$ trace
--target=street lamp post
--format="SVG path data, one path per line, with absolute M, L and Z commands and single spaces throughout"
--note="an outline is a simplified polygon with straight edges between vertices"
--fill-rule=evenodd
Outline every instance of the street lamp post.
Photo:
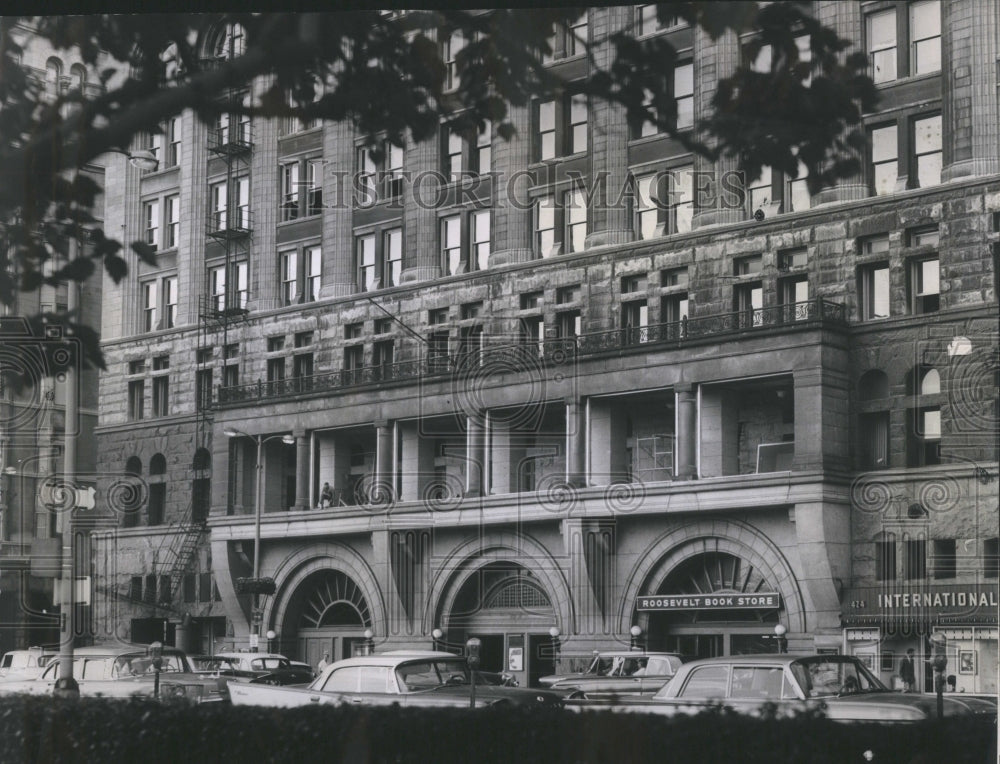
M 777 644 L 778 652 L 781 653 L 787 653 L 787 647 L 788 641 L 786 637 L 787 630 L 785 626 L 779 623 L 774 626 L 774 633 Z
M 254 650 L 258 649 L 261 619 L 260 606 L 260 594 L 257 586 L 260 576 L 261 521 L 263 502 L 263 447 L 266 442 L 279 438 L 287 445 L 295 445 L 295 437 L 289 434 L 267 436 L 253 435 L 234 429 L 227 429 L 223 431 L 228 438 L 239 437 L 249 437 L 256 443 L 256 475 L 253 574 L 254 588 L 252 596 L 251 627 L 252 642 Z

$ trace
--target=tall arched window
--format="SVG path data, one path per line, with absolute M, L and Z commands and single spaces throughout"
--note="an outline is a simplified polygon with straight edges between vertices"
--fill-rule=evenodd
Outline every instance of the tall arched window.
M 45 91 L 47 99 L 51 101 L 56 99 L 60 93 L 60 85 L 62 74 L 62 64 L 60 60 L 53 57 L 48 60 L 46 64 L 46 70 Z
M 147 525 L 154 526 L 163 524 L 165 515 L 166 483 L 166 460 L 162 453 L 156 453 L 150 461 L 149 496 L 147 512 Z
M 941 446 L 942 424 L 941 418 L 942 388 L 940 373 L 937 368 L 922 364 L 913 368 L 910 373 L 907 386 L 910 393 L 915 398 L 914 404 L 908 413 L 907 432 L 907 467 L 941 464 Z
M 875 469 L 884 469 L 889 467 L 889 428 L 890 414 L 886 407 L 888 403 L 889 391 L 888 379 L 885 373 L 877 369 L 873 369 L 866 372 L 860 379 L 858 384 L 859 416 L 859 441 L 858 455 L 860 468 Z

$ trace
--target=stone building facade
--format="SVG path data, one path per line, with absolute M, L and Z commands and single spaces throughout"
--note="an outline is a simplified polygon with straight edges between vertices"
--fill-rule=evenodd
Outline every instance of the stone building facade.
M 872 138 L 863 173 L 811 198 L 803 182 L 772 171 L 734 191 L 729 159 L 712 165 L 650 129 L 632 134 L 620 109 L 575 98 L 571 87 L 593 64 L 561 36 L 552 65 L 569 82 L 565 98 L 514 110 L 515 139 L 463 134 L 388 151 L 376 164 L 348 125 L 226 119 L 209 128 L 187 113 L 168 125 L 155 147 L 167 159 L 155 174 L 112 163 L 107 182 L 107 226 L 150 238 L 161 249 L 156 268 L 140 264 L 120 286 L 106 284 L 99 458 L 103 471 L 141 477 L 145 488 L 120 505 L 121 527 L 96 539 L 101 629 L 142 640 L 165 636 L 193 650 L 268 645 L 314 664 L 327 648 L 339 659 L 370 637 L 377 648 L 459 646 L 472 634 L 483 639 L 486 668 L 516 671 L 524 684 L 600 649 L 632 644 L 698 656 L 775 650 L 775 626 L 785 626 L 789 649 L 858 652 L 890 681 L 906 648 L 945 633 L 957 662 L 996 653 L 996 613 L 931 606 L 918 614 L 867 605 L 874 594 L 967 587 L 997 597 L 996 315 L 1000 179 L 997 173 L 997 7 L 986 0 L 814 4 L 817 17 L 870 54 L 883 105 L 864 120 Z M 697 119 L 709 105 L 717 79 L 738 65 L 744 40 L 652 24 L 643 6 L 590 9 L 575 30 L 596 40 L 626 26 L 669 38 L 682 53 L 674 76 L 679 119 Z M 639 189 L 616 204 L 585 202 L 598 178 L 612 189 Z M 276 585 L 256 609 L 244 580 L 264 577 Z M 979 671 L 961 677 L 974 690 L 997 688 Z M 677 204 L 658 210 L 649 194 L 671 190 Z M 700 177 L 720 191 L 694 200 Z

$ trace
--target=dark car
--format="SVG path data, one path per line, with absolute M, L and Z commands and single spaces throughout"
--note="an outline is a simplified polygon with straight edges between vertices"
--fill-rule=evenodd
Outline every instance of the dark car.
M 284 687 L 231 683 L 229 688 L 233 705 L 260 705 L 278 707 L 292 707 L 316 704 L 400 705 L 426 707 L 469 707 L 472 701 L 472 673 L 465 658 L 450 653 L 427 651 L 398 651 L 357 657 L 337 662 L 325 668 L 318 678 L 307 687 Z M 559 694 L 543 690 L 529 689 L 482 683 L 478 674 L 475 689 L 475 703 L 476 707 L 502 705 L 536 705 L 559 706 L 562 702 Z
M 584 692 L 588 698 L 620 696 L 652 696 L 672 678 L 684 660 L 679 655 L 672 653 L 655 653 L 632 651 L 602 652 L 595 656 L 586 672 L 561 676 L 555 675 L 542 677 L 539 682 L 555 691 Z
M 252 682 L 276 685 L 294 685 L 310 683 L 316 675 L 307 664 L 294 663 L 284 656 L 270 653 L 220 653 L 212 656 L 191 656 L 192 663 L 201 671 L 213 674 L 231 681 Z
M 577 710 L 585 708 L 608 708 L 621 711 L 666 714 L 691 714 L 719 706 L 741 713 L 751 714 L 772 713 L 787 715 L 806 710 L 822 710 L 828 718 L 839 721 L 890 722 L 911 722 L 934 717 L 936 713 L 936 698 L 931 695 L 896 693 L 887 687 L 854 656 L 771 654 L 721 657 L 694 661 L 681 666 L 674 678 L 650 699 L 632 699 L 617 703 L 600 700 L 571 700 L 566 703 Z M 944 715 L 983 714 L 997 716 L 996 701 L 950 695 L 944 698 Z

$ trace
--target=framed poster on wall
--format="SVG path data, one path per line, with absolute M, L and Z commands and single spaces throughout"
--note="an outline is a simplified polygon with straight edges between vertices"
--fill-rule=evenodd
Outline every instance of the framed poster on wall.
M 976 674 L 976 654 L 974 650 L 959 650 L 959 674 Z

